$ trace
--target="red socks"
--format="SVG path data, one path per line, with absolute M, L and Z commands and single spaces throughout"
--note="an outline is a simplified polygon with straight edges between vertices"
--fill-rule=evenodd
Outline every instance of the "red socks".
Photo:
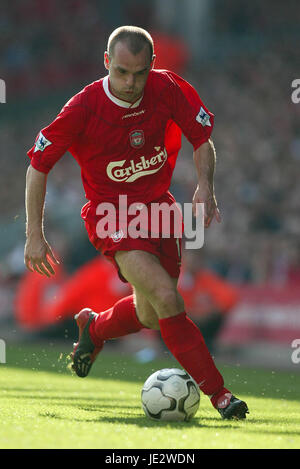
M 164 341 L 169 350 L 186 371 L 191 375 L 205 394 L 211 396 L 212 403 L 215 407 L 219 397 L 229 391 L 224 386 L 223 377 L 217 369 L 202 336 L 201 332 L 197 327 L 187 316 L 185 311 L 175 316 L 159 320 L 161 334 Z
M 111 308 L 99 314 L 94 321 L 91 322 L 89 330 L 91 338 L 96 346 L 102 344 L 104 340 L 122 337 L 131 333 L 137 332 L 144 327 L 138 320 L 134 303 L 134 297 L 131 295 L 120 300 Z
M 218 402 L 229 391 L 224 386 L 224 382 L 222 376 L 216 367 L 199 329 L 184 312 L 177 315 L 159 320 L 161 336 L 169 350 L 185 370 L 192 376 L 199 386 L 202 392 L 210 396 L 212 404 L 217 408 Z M 94 321 L 91 322 L 89 331 L 92 340 L 96 346 L 101 346 L 105 340 L 124 336 L 128 334 L 138 332 L 144 327 L 137 318 L 133 294 L 120 300 L 111 308 L 99 314 Z

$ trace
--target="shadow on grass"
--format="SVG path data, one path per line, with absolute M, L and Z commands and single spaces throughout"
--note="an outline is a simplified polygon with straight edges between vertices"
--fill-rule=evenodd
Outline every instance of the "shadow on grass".
M 273 416 L 260 418 L 258 412 L 250 410 L 250 414 L 245 421 L 224 421 L 217 413 L 213 416 L 213 409 L 209 412 L 200 408 L 196 417 L 189 422 L 167 422 L 151 420 L 144 416 L 141 406 L 137 405 L 139 397 L 138 393 L 131 396 L 121 396 L 113 392 L 111 396 L 91 395 L 87 396 L 81 395 L 75 396 L 67 392 L 63 394 L 51 390 L 38 390 L 33 387 L 28 388 L 3 386 L 2 390 L 8 398 L 32 402 L 44 402 L 49 410 L 37 413 L 39 417 L 63 421 L 93 423 L 110 423 L 122 425 L 133 425 L 143 428 L 165 428 L 176 429 L 201 428 L 222 430 L 223 429 L 241 430 L 251 434 L 258 434 L 299 436 L 299 431 L 286 429 L 287 420 L 292 420 L 292 424 L 300 427 L 300 417 L 292 416 L 283 417 L 279 416 L 274 420 Z M 81 416 L 82 411 L 88 413 Z M 112 401 L 117 399 L 117 403 Z
M 106 423 L 122 425 L 132 425 L 143 428 L 178 430 L 195 429 L 217 429 L 219 432 L 231 430 L 237 431 L 242 429 L 243 433 L 280 436 L 278 435 L 289 436 L 299 436 L 299 431 L 295 430 L 278 429 L 274 427 L 274 421 L 266 419 L 259 420 L 253 419 L 249 421 L 225 421 L 218 417 L 214 418 L 205 416 L 203 417 L 195 417 L 189 422 L 169 422 L 152 420 L 139 413 L 136 408 L 136 413 L 122 412 L 122 415 L 116 415 L 110 416 L 106 415 L 107 410 L 93 409 L 101 414 L 96 418 L 92 418 L 66 417 L 54 412 L 39 413 L 40 417 L 50 418 L 75 422 L 80 423 L 86 423 L 101 424 Z M 272 422 L 272 427 L 267 429 L 266 425 Z
M 55 401 L 55 405 L 75 407 L 77 409 L 89 412 L 102 412 L 112 409 L 110 410 L 120 409 L 121 412 L 124 409 L 133 411 L 137 411 L 141 408 L 137 406 L 136 407 L 137 397 L 127 398 L 118 398 L 119 404 L 115 404 L 107 403 L 108 400 L 110 403 L 112 398 L 106 398 L 102 397 L 92 398 L 65 397 L 63 398 L 49 395 L 48 400 Z M 251 411 L 250 416 L 251 422 L 255 424 L 274 424 L 274 418 L 259 417 Z M 276 417 L 276 424 L 285 424 L 287 419 L 284 417 Z M 300 416 L 298 417 L 292 416 L 293 424 L 299 425 L 300 429 Z M 217 418 L 204 415 L 205 420 L 221 420 L 216 412 Z M 125 405 L 128 401 L 134 403 L 131 405 Z M 36 396 L 36 400 L 40 400 L 41 396 Z M 33 397 L 27 396 L 29 400 Z M 41 397 L 45 400 L 48 397 Z M 19 398 L 24 399 L 24 395 Z M 245 419 L 249 421 L 249 416 Z M 94 400 L 94 404 L 90 402 Z M 200 411 L 201 413 L 201 406 Z
M 138 408 L 137 407 L 135 413 L 123 411 L 121 415 L 112 415 L 114 416 L 103 415 L 107 410 L 95 409 L 94 412 L 99 412 L 99 417 L 95 418 L 89 418 L 69 417 L 63 416 L 58 413 L 49 411 L 44 413 L 38 413 L 39 417 L 52 418 L 54 419 L 70 421 L 80 423 L 80 422 L 91 423 L 107 423 L 127 425 L 135 425 L 144 428 L 154 428 L 161 427 L 159 428 L 179 429 L 183 430 L 193 428 L 232 428 L 232 424 L 223 422 L 219 418 L 211 419 L 209 423 L 204 423 L 200 417 L 196 417 L 188 422 L 179 422 L 175 421 L 169 422 L 157 420 L 152 420 L 143 415 L 138 412 Z

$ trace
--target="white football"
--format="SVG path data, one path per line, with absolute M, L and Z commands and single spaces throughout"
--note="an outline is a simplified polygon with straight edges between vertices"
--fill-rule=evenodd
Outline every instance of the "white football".
M 192 419 L 198 410 L 200 402 L 200 395 L 199 388 L 193 378 L 185 371 L 181 369 L 172 368 L 158 370 L 148 377 L 143 386 L 141 394 L 142 406 L 146 416 L 152 419 L 166 421 L 188 421 Z

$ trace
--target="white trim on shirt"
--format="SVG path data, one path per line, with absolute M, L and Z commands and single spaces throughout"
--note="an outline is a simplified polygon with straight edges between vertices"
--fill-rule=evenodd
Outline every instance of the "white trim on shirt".
M 124 101 L 116 97 L 110 92 L 109 87 L 109 77 L 108 75 L 104 77 L 103 82 L 103 88 L 108 98 L 116 104 L 121 107 L 126 108 L 132 108 L 130 109 L 136 108 L 139 106 L 143 98 L 143 94 L 135 103 L 129 103 L 131 102 Z

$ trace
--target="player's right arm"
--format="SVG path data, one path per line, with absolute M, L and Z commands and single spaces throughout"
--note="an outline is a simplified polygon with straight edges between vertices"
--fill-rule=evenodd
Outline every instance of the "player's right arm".
M 40 132 L 33 147 L 27 152 L 31 160 L 31 164 L 27 170 L 26 179 L 25 204 L 26 208 L 26 241 L 24 253 L 24 260 L 25 264 L 28 269 L 49 277 L 55 274 L 54 266 L 59 263 L 52 251 L 45 237 L 44 230 L 44 208 L 47 180 L 48 173 L 74 142 L 80 133 L 84 131 L 87 120 L 87 107 L 82 104 L 82 96 L 79 94 L 73 97 L 64 107 L 54 121 Z
M 51 263 L 58 264 L 59 262 L 54 255 L 51 248 L 45 238 L 43 225 L 44 207 L 47 179 L 47 174 L 36 170 L 30 165 L 28 168 L 26 176 L 25 202 L 26 214 L 26 241 L 24 253 L 24 261 L 26 266 L 29 270 L 37 272 L 48 277 L 55 274 L 54 270 Z

